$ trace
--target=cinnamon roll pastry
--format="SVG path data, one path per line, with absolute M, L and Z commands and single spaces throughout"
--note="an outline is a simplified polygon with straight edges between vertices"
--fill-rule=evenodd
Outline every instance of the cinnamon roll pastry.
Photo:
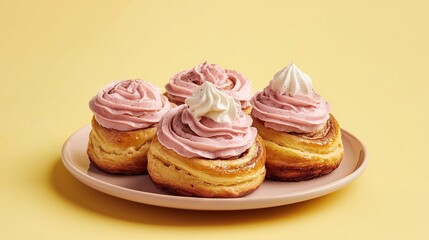
M 162 189 L 178 195 L 214 198 L 231 198 L 244 196 L 256 190 L 264 180 L 265 176 L 265 153 L 263 141 L 260 137 L 257 137 L 250 147 L 244 153 L 228 158 L 224 158 L 209 159 L 201 157 L 186 158 L 180 155 L 173 150 L 167 148 L 160 143 L 157 138 L 154 138 L 148 156 L 149 160 L 148 169 L 151 179 L 155 185 Z
M 248 114 L 243 113 L 238 102 L 234 101 L 232 97 L 220 91 L 211 83 L 205 82 L 193 92 L 193 96 L 187 99 L 184 104 L 168 111 L 161 120 L 157 128 L 157 135 L 152 142 L 148 154 L 148 169 L 149 175 L 154 184 L 162 189 L 179 195 L 214 198 L 240 197 L 250 193 L 257 189 L 264 180 L 266 172 L 265 167 L 265 161 L 266 153 L 263 141 L 257 134 L 257 130 L 251 126 L 252 120 Z
M 89 106 L 94 114 L 91 124 L 92 129 L 89 135 L 89 140 L 87 148 L 87 154 L 92 164 L 104 172 L 115 174 L 124 174 L 129 175 L 147 173 L 147 154 L 150 144 L 156 133 L 156 126 L 163 114 L 167 112 L 170 108 L 170 104 L 165 96 L 161 96 L 161 90 L 150 83 L 142 80 L 125 80 L 127 81 L 114 82 L 108 85 L 94 97 L 89 101 Z
M 297 68 L 293 63 L 277 73 L 264 90 L 256 94 L 251 100 L 253 124 L 258 130 L 259 135 L 264 139 L 267 151 L 266 167 L 267 171 L 267 178 L 284 181 L 299 181 L 313 179 L 327 174 L 335 170 L 341 162 L 344 152 L 341 136 L 341 130 L 339 124 L 330 112 L 330 104 L 324 100 L 314 91 L 310 77 Z
M 186 98 L 190 97 L 195 89 L 207 81 L 213 84 L 218 89 L 228 94 L 240 102 L 242 110 L 250 115 L 251 107 L 249 101 L 252 96 L 251 81 L 235 70 L 226 70 L 216 64 L 210 64 L 205 62 L 200 64 L 189 70 L 182 71 L 174 75 L 165 86 L 166 90 L 165 95 L 168 97 L 169 101 L 179 105 L 183 104 Z
M 324 127 L 316 132 L 308 133 L 295 133 L 279 132 L 264 126 L 263 122 L 255 118 L 253 124 L 258 130 L 258 134 L 264 139 L 267 152 L 266 168 L 267 170 L 267 178 L 276 180 L 293 181 L 299 181 L 312 179 L 330 173 L 338 167 L 343 157 L 344 152 L 341 137 L 341 131 L 338 123 L 331 114 L 330 117 Z
M 91 123 L 92 127 L 89 137 L 87 153 L 92 164 L 103 171 L 114 174 L 124 174 L 128 175 L 139 174 L 147 173 L 147 154 L 150 144 L 156 133 L 156 127 L 155 125 L 142 129 L 127 131 L 120 131 L 113 129 L 109 129 L 102 126 L 93 118 Z

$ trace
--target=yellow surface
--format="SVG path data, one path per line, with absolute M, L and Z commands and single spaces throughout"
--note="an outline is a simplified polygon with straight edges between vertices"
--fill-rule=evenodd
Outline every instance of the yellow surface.
M 0 239 L 269 239 L 426 239 L 429 227 L 429 163 L 426 151 L 428 147 L 429 28 L 428 1 L 150 1 L 1 1 L 0 6 L 0 151 L 1 155 L 0 196 Z M 293 61 L 311 76 L 318 92 L 332 104 L 334 114 L 342 126 L 360 138 L 367 146 L 369 153 L 369 167 L 360 178 L 342 190 L 311 201 L 269 209 L 229 212 L 184 211 L 143 205 L 109 196 L 92 189 L 74 179 L 61 164 L 60 148 L 69 135 L 90 122 L 91 115 L 86 102 L 110 81 L 140 77 L 149 80 L 162 87 L 173 73 L 190 68 L 205 60 L 238 70 L 251 79 L 255 91 L 265 86 L 275 72 Z

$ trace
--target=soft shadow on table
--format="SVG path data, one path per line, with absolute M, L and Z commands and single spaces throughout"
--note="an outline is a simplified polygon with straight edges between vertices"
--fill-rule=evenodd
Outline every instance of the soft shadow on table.
M 111 217 L 133 222 L 158 225 L 177 226 L 210 226 L 257 222 L 274 220 L 280 218 L 284 221 L 287 221 L 302 217 L 309 217 L 315 211 L 326 211 L 330 208 L 334 208 L 334 202 L 339 200 L 346 195 L 347 191 L 350 187 L 341 190 L 323 197 L 307 201 L 284 206 L 261 209 L 232 211 L 199 211 L 175 209 L 152 206 L 121 199 L 103 193 L 93 189 L 85 185 L 73 177 L 66 169 L 59 158 L 55 163 L 52 169 L 51 183 L 55 191 L 66 200 L 78 205 L 88 210 Z

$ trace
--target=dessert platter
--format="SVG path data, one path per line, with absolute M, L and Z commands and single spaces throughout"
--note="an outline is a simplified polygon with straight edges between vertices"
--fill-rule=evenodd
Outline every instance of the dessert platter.
M 191 69 L 176 73 L 165 86 L 166 92 L 162 93 L 160 89 L 145 80 L 127 80 L 110 83 L 89 101 L 89 107 L 94 114 L 91 124 L 75 132 L 64 144 L 62 150 L 62 161 L 69 172 L 81 182 L 95 189 L 110 195 L 144 204 L 174 208 L 198 210 L 235 210 L 265 208 L 295 203 L 323 196 L 344 187 L 362 174 L 368 164 L 365 146 L 355 136 L 341 128 L 331 112 L 330 104 L 314 91 L 311 78 L 292 63 L 278 72 L 264 89 L 252 96 L 249 80 L 237 71 L 224 69 L 218 65 L 205 62 Z
M 89 162 L 86 152 L 86 143 L 91 127 L 86 126 L 73 134 L 65 143 L 62 150 L 62 155 L 63 163 L 71 174 L 83 183 L 95 189 L 110 195 L 136 202 L 152 205 L 166 207 L 183 209 L 204 210 L 235 210 L 265 208 L 290 204 L 316 198 L 333 192 L 349 184 L 360 176 L 364 171 L 368 163 L 365 149 L 361 142 L 348 132 L 343 130 L 343 140 L 345 152 L 343 161 L 335 171 L 328 175 L 313 180 L 297 182 L 282 182 L 270 180 L 265 180 L 262 184 L 255 192 L 240 198 L 204 198 L 177 196 L 161 190 L 155 187 L 150 180 L 148 175 L 125 176 L 108 174 L 99 170 Z

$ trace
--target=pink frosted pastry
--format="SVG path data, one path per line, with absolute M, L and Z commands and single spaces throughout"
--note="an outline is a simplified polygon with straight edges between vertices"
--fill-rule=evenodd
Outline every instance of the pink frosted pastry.
M 299 181 L 312 179 L 330 173 L 338 167 L 342 159 L 344 152 L 341 137 L 341 130 L 336 120 L 330 113 L 330 104 L 324 100 L 314 91 L 310 77 L 304 73 L 295 65 L 291 64 L 277 73 L 267 87 L 253 97 L 251 103 L 253 107 L 251 115 L 254 120 L 253 125 L 264 140 L 267 151 L 266 165 L 268 178 L 286 181 Z
M 242 111 L 239 103 L 230 96 L 220 91 L 211 82 L 205 82 L 194 90 L 193 95 L 185 100 L 185 104 L 172 109 L 163 116 L 158 127 L 157 136 L 153 141 L 148 154 L 148 172 L 154 184 L 161 188 L 177 194 L 202 197 L 240 197 L 253 191 L 263 182 L 265 175 L 265 151 L 264 146 L 255 128 L 251 127 L 252 121 L 251 117 Z
M 210 64 L 206 62 L 200 64 L 189 70 L 182 71 L 174 75 L 166 86 L 166 95 L 170 101 L 178 105 L 183 104 L 186 98 L 190 97 L 196 88 L 206 82 L 212 83 L 216 88 L 225 92 L 240 102 L 242 110 L 250 113 L 250 106 L 249 101 L 252 97 L 251 82 L 241 74 L 233 70 L 226 70 L 216 64 Z
M 92 129 L 89 136 L 89 141 L 87 151 L 90 161 L 97 167 L 105 172 L 117 174 L 138 174 L 145 173 L 147 168 L 147 153 L 150 143 L 155 135 L 156 131 L 156 126 L 160 119 L 170 108 L 170 104 L 167 98 L 161 94 L 161 90 L 150 83 L 142 80 L 128 80 L 124 81 L 111 83 L 90 100 L 89 106 L 94 114 L 92 121 Z

